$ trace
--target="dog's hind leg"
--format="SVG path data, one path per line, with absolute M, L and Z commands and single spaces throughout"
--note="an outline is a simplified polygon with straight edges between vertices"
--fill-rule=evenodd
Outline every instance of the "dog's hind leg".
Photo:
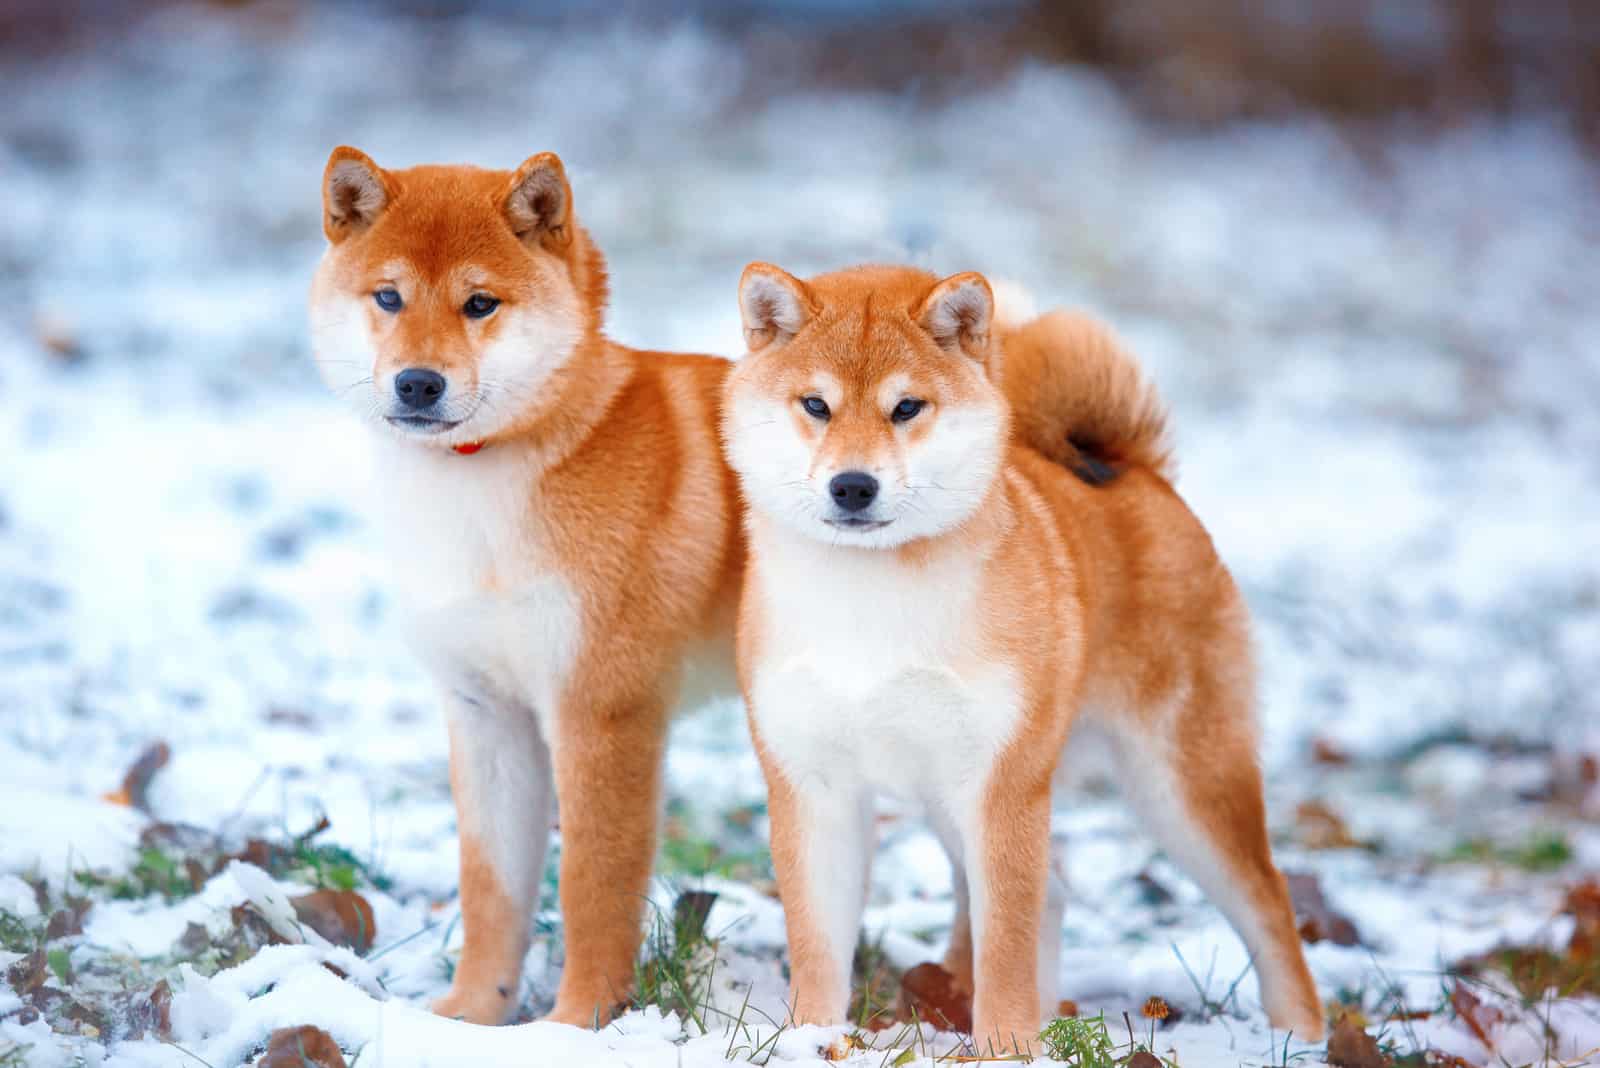
M 1266 822 L 1262 778 L 1256 755 L 1249 680 L 1230 679 L 1227 673 L 1201 671 L 1182 700 L 1109 724 L 1125 791 L 1144 824 L 1170 858 L 1202 888 L 1246 944 L 1258 976 L 1264 1005 L 1272 1024 L 1306 1041 L 1320 1040 L 1324 1027 L 1319 999 L 1303 955 L 1285 880 L 1272 861 Z

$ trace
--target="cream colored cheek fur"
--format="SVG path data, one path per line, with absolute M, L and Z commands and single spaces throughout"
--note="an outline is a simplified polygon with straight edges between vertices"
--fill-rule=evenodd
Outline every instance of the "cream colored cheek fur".
M 335 396 L 365 420 L 380 419 L 384 409 L 379 401 L 374 375 L 376 351 L 369 334 L 362 298 L 334 293 L 319 292 L 311 304 L 311 332 L 314 357 L 323 379 Z
M 915 538 L 932 536 L 951 530 L 973 514 L 998 473 L 1004 447 L 1001 412 L 993 405 L 948 407 L 935 413 L 936 425 L 923 441 L 905 449 L 903 482 L 894 487 L 894 497 L 886 502 L 898 519 L 880 532 L 890 544 L 900 544 Z
M 475 411 L 457 432 L 474 432 L 485 437 L 510 423 L 539 399 L 538 395 L 573 354 L 582 336 L 581 317 L 571 287 L 563 287 L 559 299 L 546 304 L 526 304 L 504 305 L 493 314 L 504 317 L 495 340 L 480 351 L 477 372 L 478 384 Z
M 808 487 L 807 480 L 812 461 L 811 445 L 796 430 L 788 402 L 768 397 L 744 386 L 735 390 L 726 420 L 728 461 L 740 477 L 743 490 L 753 506 L 794 530 L 813 535 L 825 534 L 830 530 L 821 523 L 824 502 Z

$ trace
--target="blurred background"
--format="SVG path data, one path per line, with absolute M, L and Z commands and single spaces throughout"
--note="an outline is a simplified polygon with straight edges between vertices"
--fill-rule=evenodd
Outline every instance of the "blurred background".
M 383 3 L 98 4 L 77 0 L 9 0 L 0 14 L 0 723 L 0 871 L 59 870 L 66 842 L 89 867 L 126 868 L 128 827 L 96 800 L 158 738 L 172 750 L 146 805 L 163 821 L 301 831 L 327 812 L 332 836 L 388 881 L 379 919 L 417 926 L 455 891 L 443 737 L 427 686 L 398 642 L 365 509 L 364 433 L 322 392 L 307 350 L 304 297 L 321 246 L 319 179 L 329 150 L 349 142 L 389 167 L 448 160 L 509 169 L 538 150 L 562 154 L 579 214 L 610 260 L 613 336 L 636 345 L 739 354 L 734 284 L 752 258 L 808 273 L 864 261 L 910 261 L 944 273 L 975 268 L 1108 318 L 1147 364 L 1174 411 L 1183 493 L 1209 527 L 1254 607 L 1262 662 L 1264 743 L 1279 850 L 1366 909 L 1360 945 L 1314 947 L 1323 985 L 1361 990 L 1378 952 L 1393 973 L 1435 974 L 1501 929 L 1542 930 L 1574 875 L 1600 867 L 1600 554 L 1600 6 L 1586 0 L 941 2 Z M 685 721 L 673 753 L 665 870 L 765 885 L 763 793 L 735 705 Z M 1084 961 L 1161 923 L 1215 942 L 1215 917 L 1154 912 L 1135 876 L 1182 884 L 1092 792 L 1060 831 L 1099 859 L 1073 876 Z M 874 897 L 878 930 L 937 932 L 949 887 L 924 835 L 890 822 Z M 1089 970 L 1106 990 L 1188 989 L 1160 938 L 1131 982 Z M 410 967 L 390 988 L 420 1000 L 453 950 L 449 935 Z M 548 1002 L 549 970 L 531 963 L 529 1014 Z

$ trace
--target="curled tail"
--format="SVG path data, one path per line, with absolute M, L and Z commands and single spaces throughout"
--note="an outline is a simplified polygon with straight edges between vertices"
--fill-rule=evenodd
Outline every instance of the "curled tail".
M 1004 350 L 1001 385 L 1013 412 L 1013 430 L 1018 440 L 1067 468 L 1092 485 L 1104 484 L 1128 467 L 1142 467 L 1170 481 L 1175 473 L 1164 405 L 1133 358 L 1106 326 L 1083 314 L 1054 311 L 1014 326 L 999 315 Z

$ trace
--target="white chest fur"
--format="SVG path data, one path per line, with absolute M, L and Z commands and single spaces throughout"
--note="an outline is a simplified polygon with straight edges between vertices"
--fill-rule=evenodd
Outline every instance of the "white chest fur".
M 412 643 L 442 685 L 470 702 L 528 706 L 545 722 L 555 708 L 581 638 L 577 594 L 556 567 L 548 547 L 541 544 L 537 519 L 538 472 L 521 450 L 490 448 L 470 456 L 387 440 L 378 449 L 377 476 L 393 592 L 403 611 Z
M 925 566 L 901 563 L 886 551 L 835 548 L 770 526 L 756 535 L 754 550 L 767 638 L 762 658 L 751 671 L 753 712 L 764 742 L 796 787 L 830 789 L 862 783 L 913 799 L 926 800 L 934 787 L 942 795 L 979 788 L 996 756 L 1017 730 L 1020 717 L 1018 681 L 1011 667 L 984 657 L 977 639 L 982 610 L 980 564 L 969 557 Z

